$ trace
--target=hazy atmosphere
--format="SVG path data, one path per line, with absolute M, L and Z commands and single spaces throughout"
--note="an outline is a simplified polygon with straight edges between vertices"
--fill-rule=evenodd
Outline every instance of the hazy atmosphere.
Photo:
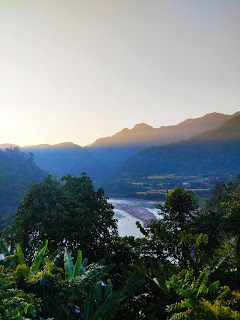
M 0 0 L 0 263 L 0 320 L 229 320 L 240 320 L 240 0 Z
M 191 1 L 187 0 L 164 1 L 156 0 L 56 0 L 26 1 L 0 0 L 0 104 L 1 112 L 0 143 L 13 143 L 21 145 L 70 141 L 83 145 L 91 143 L 97 138 L 112 135 L 125 127 L 132 128 L 135 124 L 143 122 L 156 127 L 175 124 L 187 118 L 195 118 L 214 111 L 231 114 L 239 110 L 240 92 L 240 21 L 239 17 L 240 1 L 228 0 Z

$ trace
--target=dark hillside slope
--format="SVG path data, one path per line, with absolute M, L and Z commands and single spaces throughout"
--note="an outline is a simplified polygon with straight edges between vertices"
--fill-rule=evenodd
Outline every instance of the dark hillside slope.
M 47 175 L 35 164 L 34 160 L 33 155 L 24 153 L 17 148 L 13 149 L 0 150 L 0 212 L 13 213 L 16 209 L 19 203 L 25 192 L 31 184 L 42 180 Z
M 186 141 L 167 145 L 160 147 L 152 147 L 145 149 L 124 163 L 121 173 L 124 174 L 139 175 L 164 174 L 175 174 L 189 176 L 187 175 L 212 176 L 221 175 L 227 173 L 236 174 L 240 172 L 240 116 L 236 116 L 228 121 L 218 128 L 196 136 Z

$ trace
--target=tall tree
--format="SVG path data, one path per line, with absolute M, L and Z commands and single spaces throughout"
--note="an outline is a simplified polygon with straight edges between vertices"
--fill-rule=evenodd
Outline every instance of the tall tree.
M 191 250 L 185 240 L 181 240 L 186 237 L 190 230 L 191 218 L 198 212 L 198 205 L 192 191 L 187 190 L 181 186 L 168 193 L 165 204 L 159 204 L 157 207 L 159 210 L 160 219 L 150 221 L 145 228 L 142 227 L 138 224 L 141 231 L 150 238 L 153 254 L 158 256 L 163 262 L 168 258 L 175 260 L 178 263 L 186 264 L 191 258 Z
M 50 252 L 55 251 L 59 246 L 63 245 L 70 249 L 76 249 L 81 248 L 84 253 L 92 262 L 104 257 L 110 248 L 110 244 L 112 240 L 117 234 L 117 225 L 114 217 L 113 207 L 107 200 L 102 189 L 95 191 L 91 179 L 84 173 L 79 177 L 73 177 L 70 175 L 63 177 L 61 183 L 49 176 L 41 183 L 35 184 L 24 197 L 18 208 L 14 225 L 6 230 L 4 234 L 11 234 L 16 243 L 20 242 L 24 251 L 26 252 L 27 257 L 31 257 L 36 249 L 45 239 L 49 240 L 49 247 Z

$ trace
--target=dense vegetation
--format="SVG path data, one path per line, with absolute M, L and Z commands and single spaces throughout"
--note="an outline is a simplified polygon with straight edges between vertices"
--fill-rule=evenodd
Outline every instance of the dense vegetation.
M 198 204 L 192 192 L 181 187 L 169 192 L 164 205 L 159 205 L 159 219 L 153 220 L 146 225 L 136 224 L 145 237 L 142 238 L 126 237 L 122 238 L 118 235 L 111 205 L 107 202 L 102 189 L 95 191 L 90 178 L 83 174 L 78 178 L 70 176 L 63 177 L 61 183 L 49 176 L 42 182 L 32 186 L 19 205 L 15 218 L 15 223 L 4 230 L 1 235 L 0 248 L 5 257 L 0 263 L 0 319 L 55 319 L 59 320 L 78 319 L 107 319 L 149 320 L 158 319 L 210 319 L 223 320 L 240 319 L 240 208 L 239 182 L 216 186 L 212 198 L 199 210 Z
M 20 241 L 24 251 L 27 253 L 28 258 L 34 255 L 35 250 L 39 247 L 42 242 L 48 239 L 49 244 L 48 247 L 51 254 L 59 247 L 63 245 L 69 249 L 75 251 L 80 243 L 84 254 L 87 255 L 91 262 L 103 258 L 111 248 L 110 245 L 114 237 L 117 236 L 117 226 L 114 217 L 113 206 L 107 202 L 102 188 L 95 192 L 91 179 L 83 173 L 79 178 L 73 177 L 69 175 L 62 178 L 60 182 L 50 176 L 47 177 L 44 181 L 33 186 L 25 196 L 18 207 L 14 225 L 5 231 L 5 235 L 9 231 L 9 237 L 13 243 Z
M 32 184 L 37 182 L 43 179 L 46 175 L 34 162 L 33 154 L 20 152 L 18 148 L 1 150 L 0 151 L 0 229 L 4 228 L 7 224 L 11 218 L 11 215 L 16 211 L 17 207 L 25 192 Z

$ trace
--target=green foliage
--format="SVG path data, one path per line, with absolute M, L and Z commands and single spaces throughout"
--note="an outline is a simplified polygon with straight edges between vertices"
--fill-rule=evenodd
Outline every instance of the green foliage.
M 126 299 L 134 296 L 135 292 L 143 285 L 144 279 L 140 276 L 134 275 L 124 280 L 118 290 L 114 290 L 110 279 L 103 281 L 113 267 L 113 265 L 104 266 L 104 259 L 95 264 L 92 264 L 87 267 L 87 258 L 82 263 L 82 252 L 79 250 L 75 266 L 69 252 L 65 247 L 64 258 L 65 274 L 62 269 L 55 266 L 46 255 L 48 240 L 39 247 L 34 260 L 30 268 L 25 262 L 25 258 L 19 243 L 17 246 L 17 251 L 16 255 L 19 263 L 15 268 L 7 262 L 8 257 L 0 263 L 0 282 L 1 286 L 0 291 L 0 319 L 6 320 L 13 319 L 45 319 L 50 317 L 61 320 L 70 320 L 77 319 L 76 309 L 80 311 L 80 315 L 84 320 L 111 319 L 117 311 L 121 303 Z M 58 250 L 53 257 L 62 252 Z M 6 270 L 3 265 L 7 266 Z
M 17 288 L 16 287 L 9 273 L 0 265 L 0 319 L 5 320 L 20 320 L 32 318 L 36 319 L 36 306 L 38 305 L 38 301 L 32 296 L 25 293 Z
M 217 316 L 215 317 L 212 307 L 203 297 L 209 294 L 214 294 L 218 289 L 219 285 L 219 281 L 216 281 L 208 285 L 209 280 L 208 275 L 207 269 L 204 269 L 196 279 L 190 270 L 183 270 L 177 275 L 172 277 L 167 283 L 168 288 L 176 291 L 176 292 L 182 300 L 180 302 L 173 304 L 167 308 L 169 313 L 175 313 L 171 316 L 170 320 L 187 318 L 191 319 L 204 319 L 204 317 L 207 319 L 217 319 Z M 198 318 L 196 318 L 195 314 L 196 313 Z
M 73 279 L 80 276 L 85 273 L 88 259 L 86 257 L 83 262 L 82 260 L 82 251 L 80 250 L 78 251 L 77 260 L 74 266 L 73 261 L 70 253 L 65 247 L 64 256 L 64 268 L 66 273 L 68 274 L 69 278 Z M 99 262 L 102 263 L 102 262 L 103 261 Z
M 0 249 L 2 253 L 5 257 L 9 256 L 10 254 L 6 245 L 1 241 L 0 242 Z
M 81 245 L 84 254 L 87 255 L 90 261 L 96 261 L 104 257 L 111 248 L 111 242 L 117 234 L 117 227 L 112 205 L 107 202 L 108 198 L 104 197 L 104 193 L 102 189 L 95 191 L 91 179 L 83 173 L 79 178 L 68 175 L 62 178 L 63 184 L 49 176 L 42 182 L 33 186 L 25 196 L 19 206 L 15 218 L 15 224 L 4 232 L 4 237 L 9 238 L 16 243 L 20 241 L 27 260 L 32 257 L 36 247 L 39 247 L 40 243 L 48 239 L 48 249 L 51 254 L 59 247 L 64 245 L 69 249 L 75 252 Z
M 207 238 L 203 234 L 193 235 L 189 233 L 192 217 L 197 214 L 198 208 L 197 202 L 192 192 L 181 187 L 174 190 L 167 195 L 165 204 L 156 206 L 159 210 L 160 219 L 148 222 L 145 228 L 138 223 L 138 227 L 142 233 L 150 239 L 151 245 L 152 248 L 156 248 L 154 254 L 157 254 L 159 258 L 167 259 L 167 257 L 173 261 L 186 267 L 192 262 L 197 259 L 197 250 L 193 249 L 198 247 L 200 243 L 204 245 L 207 243 Z
M 0 218 L 0 230 L 7 226 L 12 220 L 11 216 L 16 211 L 17 207 L 25 192 L 30 188 L 32 184 L 42 180 L 46 175 L 34 162 L 33 154 L 20 152 L 19 148 L 10 149 L 0 150 Z
M 37 272 L 39 268 L 42 261 L 42 258 L 45 254 L 47 249 L 48 241 L 47 239 L 44 244 L 41 245 L 39 249 L 32 265 L 30 269 L 31 272 Z
M 198 210 L 198 205 L 196 200 L 194 197 L 193 192 L 186 189 L 182 187 L 179 187 L 168 193 L 164 205 L 158 205 L 157 207 L 159 210 L 159 214 L 163 216 L 164 224 L 167 229 L 173 231 L 184 230 L 188 227 L 189 221 Z
M 165 204 L 158 206 L 160 219 L 152 220 L 143 225 L 137 222 L 138 227 L 146 237 L 136 239 L 132 237 L 118 237 L 116 230 L 116 222 L 113 218 L 113 208 L 107 201 L 101 189 L 94 191 L 90 178 L 84 174 L 79 178 L 70 176 L 64 177 L 61 183 L 49 176 L 44 182 L 33 186 L 20 205 L 16 217 L 16 223 L 2 234 L 4 242 L 0 242 L 0 250 L 4 255 L 4 259 L 0 261 L 0 319 L 31 319 L 42 320 L 47 319 L 70 320 L 157 320 L 161 319 L 222 320 L 240 319 L 239 267 L 240 229 L 239 225 L 240 209 L 240 197 L 237 193 L 228 196 L 228 200 L 218 212 L 218 204 L 210 201 L 200 213 L 193 193 L 183 188 L 177 188 L 168 194 Z M 220 288 L 220 282 L 225 286 Z M 10 245 L 6 244 L 8 238 Z

